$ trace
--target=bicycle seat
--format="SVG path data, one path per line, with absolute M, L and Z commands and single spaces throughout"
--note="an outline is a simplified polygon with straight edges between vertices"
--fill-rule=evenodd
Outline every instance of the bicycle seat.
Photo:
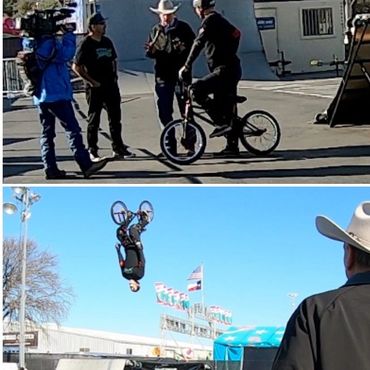
M 247 101 L 247 97 L 241 96 L 237 96 L 236 99 L 236 103 L 242 103 L 246 101 Z

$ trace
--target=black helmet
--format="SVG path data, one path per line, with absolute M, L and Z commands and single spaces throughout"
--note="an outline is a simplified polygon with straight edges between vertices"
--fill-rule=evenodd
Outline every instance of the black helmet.
M 198 8 L 207 9 L 215 6 L 215 0 L 193 0 L 193 6 L 194 8 Z

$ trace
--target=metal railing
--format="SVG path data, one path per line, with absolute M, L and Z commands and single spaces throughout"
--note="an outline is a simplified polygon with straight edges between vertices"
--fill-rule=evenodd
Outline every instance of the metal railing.
M 25 95 L 23 91 L 24 85 L 19 73 L 16 63 L 16 58 L 3 58 L 3 96 L 10 98 L 19 96 L 23 96 Z

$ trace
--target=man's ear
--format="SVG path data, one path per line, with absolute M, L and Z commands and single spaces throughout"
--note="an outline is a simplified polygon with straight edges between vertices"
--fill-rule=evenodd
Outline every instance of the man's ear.
M 348 244 L 345 247 L 345 254 L 344 261 L 345 267 L 347 272 L 351 275 L 354 267 L 355 265 L 356 249 L 352 246 Z

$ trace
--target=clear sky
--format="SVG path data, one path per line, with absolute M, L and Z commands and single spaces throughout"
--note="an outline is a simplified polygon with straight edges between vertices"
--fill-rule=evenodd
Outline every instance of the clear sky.
M 79 328 L 85 328 L 156 337 L 160 335 L 160 314 L 165 313 L 185 319 L 185 315 L 173 309 L 166 309 L 156 303 L 154 282 L 163 282 L 168 286 L 185 292 L 189 274 L 200 264 L 204 264 L 204 296 L 206 305 L 217 305 L 232 311 L 234 326 L 255 325 L 284 325 L 292 312 L 292 303 L 287 293 L 298 292 L 297 304 L 308 295 L 338 287 L 346 281 L 342 260 L 342 245 L 320 235 L 315 228 L 315 216 L 319 214 L 327 215 L 343 227 L 347 227 L 354 209 L 361 201 L 370 200 L 370 187 L 186 187 L 32 187 L 33 191 L 41 195 L 41 200 L 32 206 L 32 215 L 29 221 L 29 237 L 38 243 L 40 247 L 58 256 L 60 277 L 73 288 L 76 298 L 67 317 L 61 325 Z M 110 216 L 110 206 L 116 200 L 123 200 L 131 210 L 136 210 L 142 199 L 151 201 L 155 209 L 155 217 L 142 237 L 147 264 L 140 293 L 131 293 L 126 280 L 121 275 L 114 246 L 116 226 Z M 4 215 L 4 237 L 19 237 L 20 217 Z M 189 293 L 191 304 L 201 302 L 201 292 Z M 4 188 L 3 201 L 12 201 L 11 188 Z

